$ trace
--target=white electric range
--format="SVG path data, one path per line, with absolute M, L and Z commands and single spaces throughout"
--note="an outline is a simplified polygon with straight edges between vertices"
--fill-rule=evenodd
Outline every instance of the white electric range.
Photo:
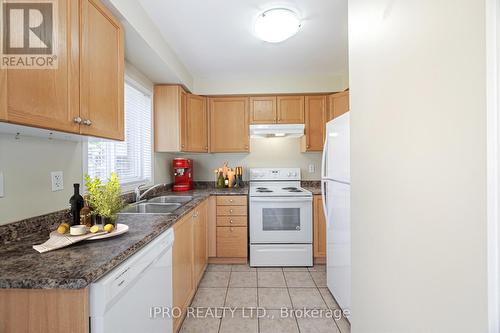
M 313 197 L 311 192 L 301 188 L 301 174 L 299 168 L 255 168 L 250 170 L 249 214 L 250 246 L 250 266 L 313 266 L 312 231 L 313 227 L 312 206 Z

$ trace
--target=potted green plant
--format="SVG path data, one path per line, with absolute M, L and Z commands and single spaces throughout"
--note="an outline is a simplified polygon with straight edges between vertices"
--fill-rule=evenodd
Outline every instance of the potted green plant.
M 101 225 L 111 224 L 115 225 L 117 214 L 124 206 L 124 203 L 121 197 L 121 188 L 116 173 L 112 173 L 110 178 L 108 180 L 107 184 L 103 185 L 100 179 L 96 177 L 92 179 L 89 175 L 85 175 L 84 179 L 88 194 L 88 201 L 89 205 L 92 210 L 92 214 L 94 218 L 94 224 L 103 224 Z

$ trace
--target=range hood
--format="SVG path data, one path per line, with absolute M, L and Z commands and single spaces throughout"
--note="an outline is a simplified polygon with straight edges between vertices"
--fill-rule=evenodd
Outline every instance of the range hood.
M 253 138 L 283 137 L 294 138 L 302 137 L 304 134 L 305 124 L 266 124 L 264 125 L 250 125 L 250 137 Z

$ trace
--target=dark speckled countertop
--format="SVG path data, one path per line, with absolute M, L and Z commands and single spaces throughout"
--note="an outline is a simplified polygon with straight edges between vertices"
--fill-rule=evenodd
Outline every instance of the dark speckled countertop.
M 162 233 L 170 228 L 183 216 L 189 212 L 202 201 L 211 195 L 248 195 L 248 187 L 235 189 L 218 189 L 210 188 L 178 193 L 182 195 L 193 195 L 193 200 L 168 216 L 154 215 L 120 215 L 117 222 L 129 225 L 129 231 L 125 234 L 106 240 L 80 242 L 69 247 L 41 254 L 35 251 L 31 246 L 47 241 L 50 230 L 40 227 L 39 230 L 23 233 L 18 231 L 21 235 L 10 241 L 4 241 L 0 249 L 0 288 L 52 289 L 59 288 L 79 289 L 86 287 L 116 267 Z M 58 225 L 61 221 L 51 221 L 50 226 Z M 160 194 L 175 194 L 169 191 Z

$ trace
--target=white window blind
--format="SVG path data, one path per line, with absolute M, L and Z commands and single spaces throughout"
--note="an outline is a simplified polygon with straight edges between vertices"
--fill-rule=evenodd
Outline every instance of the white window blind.
M 110 142 L 92 138 L 88 140 L 87 161 L 87 173 L 92 177 L 99 177 L 102 181 L 106 181 L 110 176 L 111 172 L 116 172 L 121 184 L 124 185 L 136 183 L 150 183 L 152 180 L 152 117 L 151 94 L 146 94 L 135 86 L 132 82 L 127 81 L 125 84 L 125 141 L 121 142 Z

